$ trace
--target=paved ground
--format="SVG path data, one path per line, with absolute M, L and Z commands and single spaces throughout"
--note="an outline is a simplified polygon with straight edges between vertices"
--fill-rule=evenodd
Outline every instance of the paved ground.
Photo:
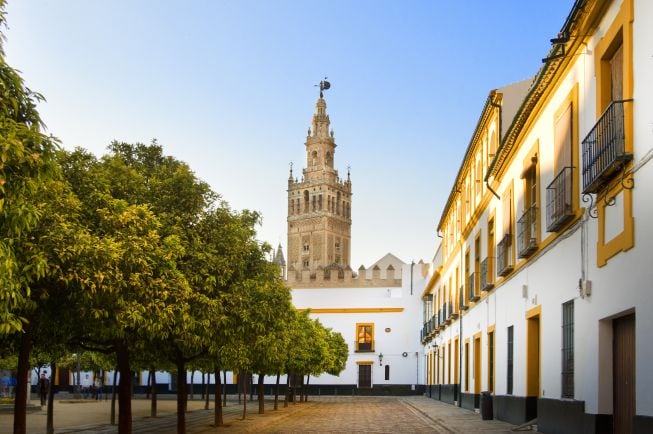
M 272 400 L 266 400 L 266 412 L 262 415 L 257 414 L 258 406 L 256 402 L 248 402 L 248 413 L 245 420 L 241 420 L 242 406 L 238 405 L 235 397 L 230 397 L 224 418 L 228 426 L 217 428 L 212 426 L 214 410 L 203 410 L 204 404 L 200 400 L 190 401 L 187 417 L 187 430 L 188 434 L 262 432 L 270 433 L 323 432 L 408 433 L 412 432 L 433 433 L 481 433 L 504 434 L 513 433 L 514 425 L 496 421 L 482 421 L 479 414 L 420 396 L 410 397 L 334 397 L 311 397 L 308 403 L 289 404 L 286 409 L 281 402 L 278 411 L 272 410 Z M 117 432 L 117 427 L 109 424 L 110 401 L 55 401 L 55 430 L 56 434 L 80 433 L 111 434 Z M 133 399 L 133 421 L 134 433 L 172 434 L 176 432 L 176 400 L 160 400 L 158 404 L 158 418 L 149 418 L 149 401 L 142 399 Z M 46 411 L 28 414 L 28 432 L 34 434 L 45 433 Z M 0 433 L 12 432 L 13 414 L 0 414 Z

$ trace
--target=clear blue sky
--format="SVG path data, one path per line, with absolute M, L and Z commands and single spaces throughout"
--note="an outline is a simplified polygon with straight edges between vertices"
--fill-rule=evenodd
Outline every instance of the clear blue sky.
M 348 1 L 102 0 L 8 0 L 7 61 L 22 72 L 29 88 L 43 93 L 48 101 L 39 108 L 50 132 L 61 139 L 66 148 L 81 146 L 101 156 L 110 141 L 147 142 L 156 137 L 167 153 L 185 161 L 236 209 L 256 209 L 264 214 L 259 239 L 286 245 L 286 192 L 289 161 L 297 168 L 305 166 L 304 141 L 319 91 L 312 86 L 327 74 L 333 86 L 325 95 L 337 145 L 335 164 L 342 176 L 351 164 L 353 191 L 352 266 L 368 265 L 389 251 L 406 261 L 432 258 L 437 242 L 435 227 L 489 90 L 535 75 L 572 5 L 574 0 Z

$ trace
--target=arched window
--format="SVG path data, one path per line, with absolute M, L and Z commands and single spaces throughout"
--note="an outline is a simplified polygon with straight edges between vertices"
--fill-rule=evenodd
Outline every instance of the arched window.
M 325 155 L 326 166 L 327 165 L 331 167 L 333 164 L 332 155 L 331 153 L 327 151 Z
M 309 194 L 308 190 L 305 190 L 304 193 L 304 211 L 306 214 L 309 210 Z
M 318 162 L 318 155 L 317 151 L 313 151 L 312 154 L 312 166 L 317 166 Z
M 316 196 L 312 196 L 312 211 L 316 211 Z
M 339 215 L 340 215 L 340 204 L 341 200 L 340 196 L 340 192 L 337 193 L 336 206 L 336 214 Z
M 323 206 L 322 194 L 320 194 L 318 198 L 318 206 L 319 210 L 322 210 Z

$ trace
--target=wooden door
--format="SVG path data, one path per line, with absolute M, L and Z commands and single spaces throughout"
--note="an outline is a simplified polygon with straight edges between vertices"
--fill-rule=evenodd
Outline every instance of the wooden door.
M 474 394 L 480 394 L 481 392 L 481 341 L 480 337 L 474 339 Z
M 535 397 L 539 397 L 540 391 L 540 319 L 539 315 L 529 318 L 527 322 L 527 396 Z
M 613 407 L 614 429 L 614 434 L 630 433 L 632 430 L 632 422 L 635 411 L 635 315 L 632 314 L 613 321 Z
M 360 364 L 359 367 L 359 372 L 358 387 L 363 388 L 370 388 L 372 383 L 371 382 L 371 365 L 364 365 Z

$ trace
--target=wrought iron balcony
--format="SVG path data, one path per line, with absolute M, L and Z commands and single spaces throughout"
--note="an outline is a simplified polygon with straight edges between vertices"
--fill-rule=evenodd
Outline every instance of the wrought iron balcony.
M 448 314 L 448 312 L 447 303 L 444 303 L 441 310 L 441 313 L 443 317 L 446 324 L 448 324 L 451 322 L 451 318 Z
M 529 256 L 537 250 L 537 221 L 539 209 L 536 206 L 532 206 L 525 210 L 522 216 L 517 222 L 518 234 L 518 256 L 521 258 L 525 258 Z
M 488 291 L 493 288 L 493 284 L 489 282 L 489 259 L 485 258 L 481 263 L 480 270 L 480 291 Z
M 374 340 L 370 341 L 364 342 L 355 341 L 355 352 L 374 352 Z
M 552 232 L 556 231 L 566 224 L 574 216 L 573 207 L 573 167 L 564 167 L 556 176 L 547 188 L 547 203 L 546 207 L 547 215 L 547 231 Z
M 624 104 L 633 100 L 619 100 L 611 103 L 582 142 L 583 153 L 582 158 L 583 168 L 582 172 L 583 178 L 583 194 L 596 193 L 600 191 L 604 185 L 624 167 L 625 163 L 633 158 L 632 154 L 625 152 Z
M 466 310 L 468 309 L 468 305 L 466 300 L 465 299 L 464 290 L 464 286 L 462 286 L 460 287 L 459 296 L 459 306 L 460 310 Z
M 509 274 L 513 269 L 512 248 L 512 234 L 506 234 L 501 241 L 497 244 L 497 276 L 505 276 Z
M 477 301 L 480 297 L 480 296 L 477 292 L 476 286 L 475 283 L 475 274 L 473 271 L 468 277 L 468 297 L 470 301 Z

